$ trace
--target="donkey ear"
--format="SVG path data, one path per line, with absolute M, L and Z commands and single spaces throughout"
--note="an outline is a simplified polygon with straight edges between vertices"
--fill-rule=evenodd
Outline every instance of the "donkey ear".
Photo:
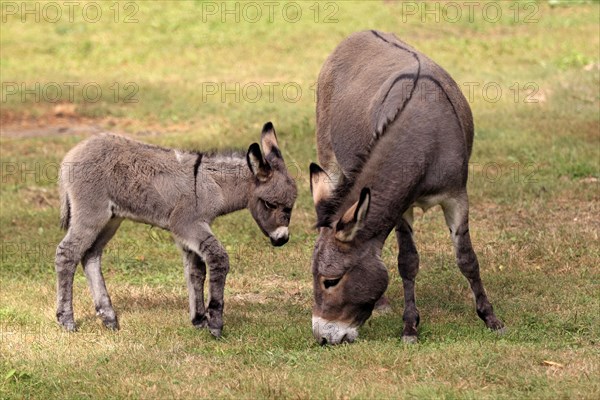
M 320 203 L 330 198 L 334 188 L 331 180 L 327 174 L 320 166 L 315 163 L 310 163 L 310 186 L 313 199 L 315 207 Z
M 283 160 L 283 158 L 278 145 L 276 133 L 273 125 L 271 122 L 267 122 L 264 126 L 262 130 L 261 137 L 261 144 L 265 155 L 265 159 L 268 163 L 272 163 L 276 158 Z
M 251 171 L 259 180 L 263 182 L 267 180 L 270 174 L 270 167 L 266 164 L 264 160 L 258 143 L 253 143 L 248 150 L 247 157 L 247 162 L 249 167 Z
M 365 220 L 369 210 L 371 197 L 369 188 L 363 188 L 360 195 L 359 201 L 349 208 L 336 225 L 336 231 L 335 236 L 339 241 L 346 242 L 352 241 L 358 232 L 364 225 Z

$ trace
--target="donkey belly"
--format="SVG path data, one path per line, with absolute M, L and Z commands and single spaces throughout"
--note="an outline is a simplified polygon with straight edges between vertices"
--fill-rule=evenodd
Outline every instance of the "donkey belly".
M 149 210 L 133 209 L 130 207 L 123 207 L 111 201 L 110 200 L 109 205 L 113 216 L 119 218 L 124 218 L 133 221 L 159 227 L 168 230 L 168 214 L 159 213 L 154 210 Z
M 437 205 L 442 204 L 444 200 L 445 200 L 449 197 L 449 193 L 441 193 L 437 194 L 419 197 L 410 207 L 418 207 L 425 211 Z

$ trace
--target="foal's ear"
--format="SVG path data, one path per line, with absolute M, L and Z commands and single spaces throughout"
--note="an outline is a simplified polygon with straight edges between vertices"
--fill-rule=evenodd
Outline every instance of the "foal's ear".
M 332 194 L 334 189 L 332 181 L 328 175 L 320 166 L 315 163 L 310 163 L 310 187 L 313 200 L 315 207 L 320 203 L 330 198 Z
M 250 169 L 253 174 L 261 181 L 266 181 L 270 175 L 271 171 L 270 167 L 264 160 L 258 143 L 253 143 L 249 148 L 247 154 L 247 162 Z
M 349 208 L 338 222 L 336 226 L 336 231 L 335 236 L 339 241 L 346 242 L 352 241 L 358 232 L 364 225 L 365 220 L 369 210 L 371 197 L 369 188 L 363 188 L 360 195 L 359 201 Z
M 283 160 L 283 158 L 278 145 L 276 133 L 273 125 L 271 122 L 267 122 L 263 127 L 261 135 L 261 143 L 262 147 L 265 157 L 266 163 L 273 163 L 277 159 Z

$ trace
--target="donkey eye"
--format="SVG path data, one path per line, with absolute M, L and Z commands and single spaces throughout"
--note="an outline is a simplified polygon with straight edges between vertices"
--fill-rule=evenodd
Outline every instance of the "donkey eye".
M 334 287 L 340 282 L 341 278 L 336 278 L 338 279 L 327 279 L 323 281 L 323 282 L 325 289 L 327 289 L 331 287 Z
M 265 208 L 270 209 L 274 209 L 278 207 L 276 205 L 265 200 L 263 200 L 263 205 L 264 203 Z

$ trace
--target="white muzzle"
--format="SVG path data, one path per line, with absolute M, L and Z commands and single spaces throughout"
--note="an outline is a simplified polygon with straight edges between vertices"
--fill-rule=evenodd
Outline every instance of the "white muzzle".
M 331 344 L 333 345 L 345 342 L 352 343 L 358 336 L 358 329 L 345 322 L 335 321 L 329 321 L 317 316 L 312 316 L 312 324 L 313 334 L 316 340 L 321 344 Z
M 288 227 L 279 227 L 269 234 L 270 238 L 276 241 L 284 238 L 288 238 L 289 234 Z

